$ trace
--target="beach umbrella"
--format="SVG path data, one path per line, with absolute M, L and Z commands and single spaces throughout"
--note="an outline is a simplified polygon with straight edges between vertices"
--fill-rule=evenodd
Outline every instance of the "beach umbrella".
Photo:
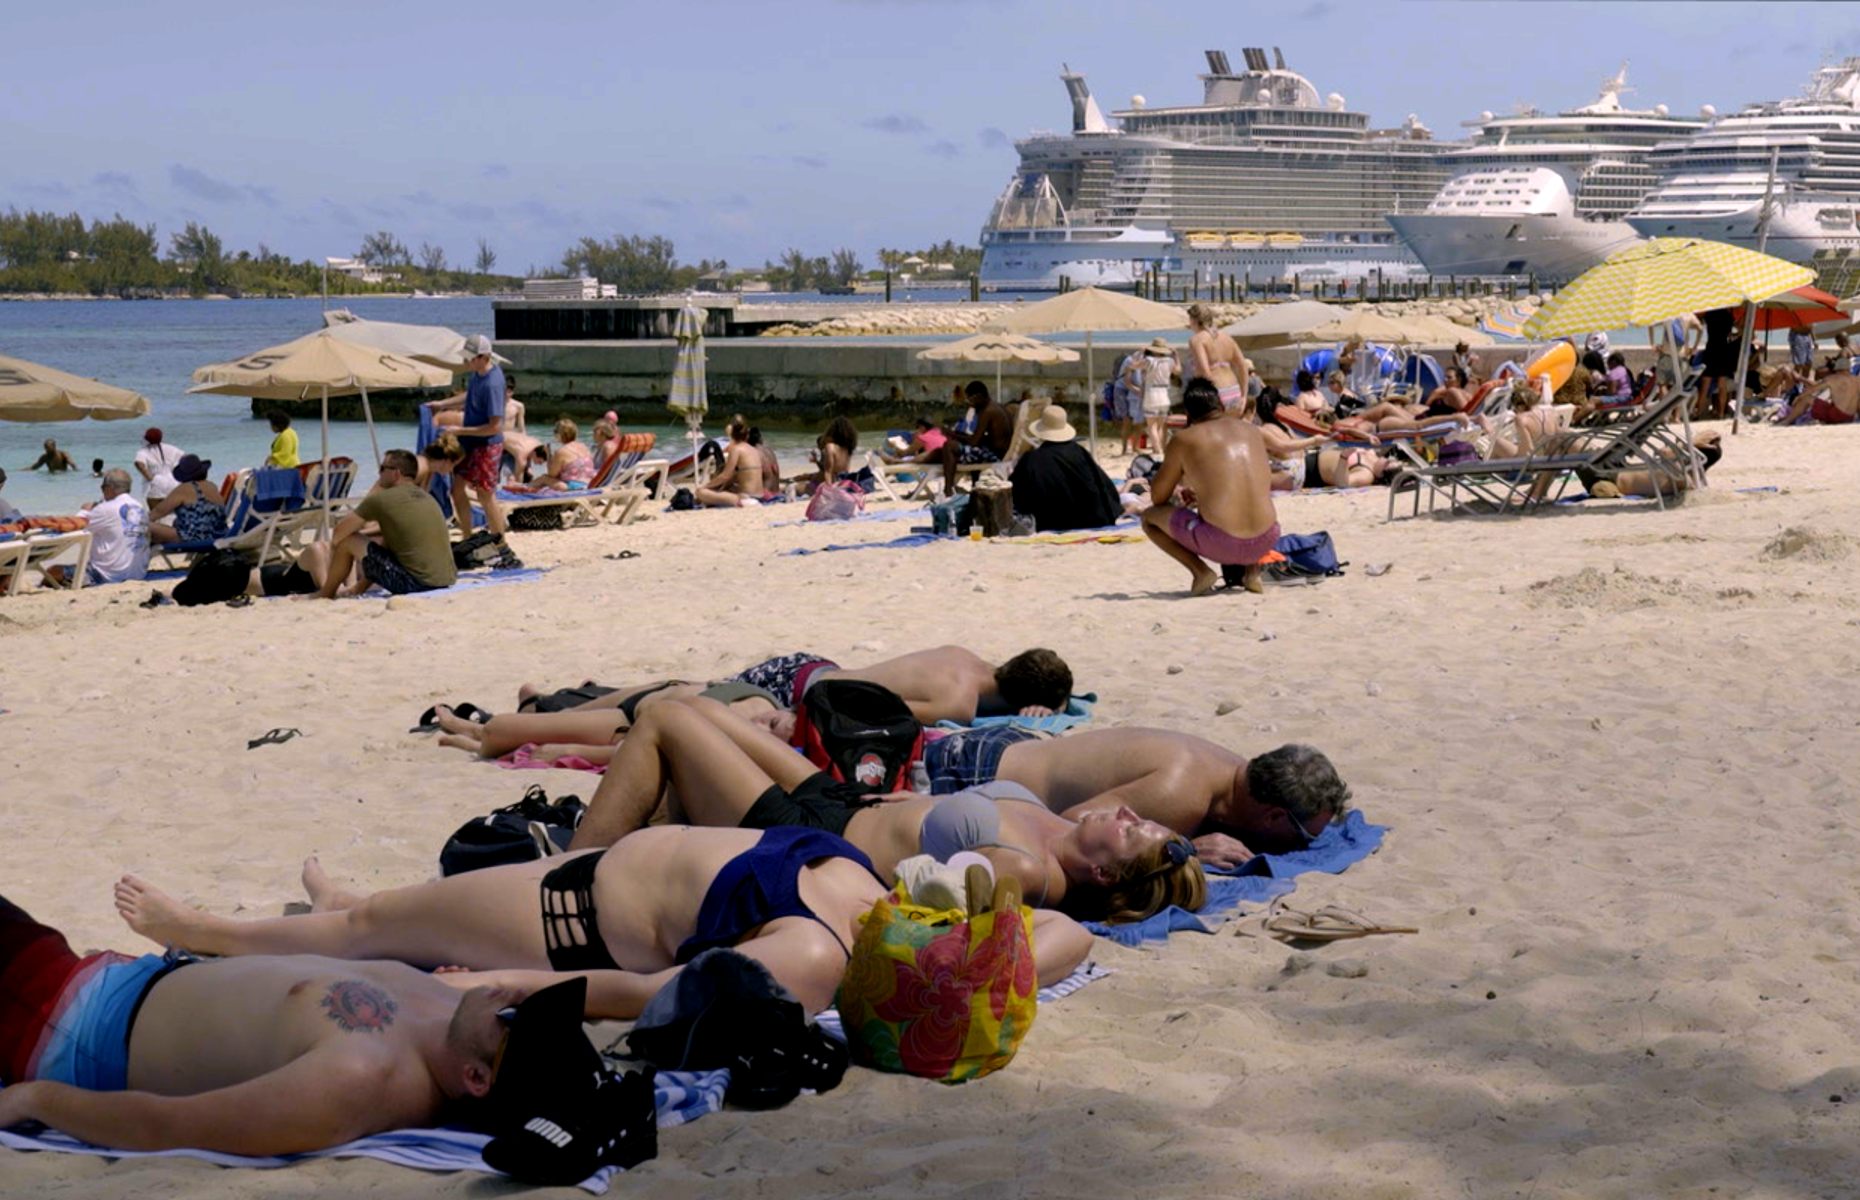
M 684 416 L 692 442 L 692 475 L 694 482 L 700 482 L 697 453 L 700 445 L 702 424 L 708 405 L 706 373 L 706 353 L 703 342 L 703 330 L 708 311 L 689 302 L 678 311 L 674 327 L 674 337 L 677 344 L 676 358 L 667 402 L 669 407 Z
M 1846 328 L 1853 323 L 1853 316 L 1840 310 L 1841 301 L 1829 293 L 1811 286 L 1803 286 L 1780 294 L 1761 302 L 1754 320 L 1754 329 L 1765 332 L 1785 329 L 1831 332 Z
M 1311 331 L 1313 340 L 1323 342 L 1345 342 L 1355 339 L 1368 343 L 1416 343 L 1436 335 L 1429 330 L 1400 318 L 1390 317 L 1362 307 L 1350 309 L 1340 318 L 1317 326 Z
M 151 408 L 147 399 L 138 393 L 20 359 L 0 355 L 0 419 L 22 422 L 58 422 L 84 419 L 107 420 L 129 419 L 147 414 Z
M 1759 302 L 1812 282 L 1815 272 L 1782 259 L 1722 243 L 1690 238 L 1657 238 L 1618 251 L 1565 286 L 1524 325 L 1523 332 L 1531 338 L 1549 338 L 1653 324 L 1693 312 Z
M 1492 346 L 1496 344 L 1496 338 L 1478 328 L 1462 326 L 1446 317 L 1435 314 L 1410 314 L 1399 318 L 1403 323 L 1426 335 L 1421 339 L 1421 344 L 1451 346 L 1463 341 L 1471 348 Z
M 279 346 L 269 348 L 235 361 L 199 367 L 193 374 L 194 384 L 189 393 L 232 395 L 289 402 L 321 395 L 322 459 L 328 463 L 329 397 L 360 393 L 376 463 L 380 454 L 368 398 L 369 390 L 449 387 L 453 379 L 451 370 L 344 341 L 327 328 Z
M 1043 364 L 1078 361 L 1078 352 L 1017 334 L 1001 332 L 984 332 L 955 341 L 934 346 L 917 353 L 917 359 L 930 361 L 993 362 L 996 367 L 995 396 L 999 401 L 1001 386 L 1001 364 L 1008 362 Z
M 1524 327 L 1531 337 L 1552 337 L 1655 324 L 1692 312 L 1758 303 L 1813 282 L 1814 271 L 1779 258 L 1719 242 L 1693 238 L 1656 238 L 1618 251 L 1565 286 Z M 1689 405 L 1684 408 L 1688 441 L 1691 436 Z M 1739 405 L 1733 408 L 1735 431 Z
M 1264 349 L 1297 344 L 1313 340 L 1312 330 L 1340 320 L 1349 315 L 1345 309 L 1313 300 L 1297 300 L 1269 306 L 1250 316 L 1224 327 L 1222 331 L 1230 335 L 1242 349 Z
M 342 340 L 416 361 L 460 371 L 465 368 L 464 335 L 445 326 L 413 324 L 364 319 L 345 309 L 336 309 L 323 312 L 325 327 Z M 509 364 L 509 359 L 494 353 L 493 360 L 500 364 Z
M 1091 368 L 1093 336 L 1096 331 L 1149 332 L 1187 328 L 1188 322 L 1185 309 L 1095 287 L 1076 289 L 1025 307 L 1017 307 L 1007 315 L 990 323 L 989 330 L 1022 334 L 1085 332 L 1086 398 L 1089 444 L 1096 453 L 1096 414 L 1098 406 L 1093 395 L 1094 380 Z

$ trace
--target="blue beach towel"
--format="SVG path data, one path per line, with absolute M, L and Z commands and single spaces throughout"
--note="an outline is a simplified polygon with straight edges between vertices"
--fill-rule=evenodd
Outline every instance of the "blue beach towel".
M 1172 906 L 1139 923 L 1119 925 L 1085 921 L 1087 929 L 1128 947 L 1164 940 L 1174 931 L 1212 932 L 1242 904 L 1261 904 L 1295 889 L 1293 877 L 1312 870 L 1336 874 L 1374 853 L 1381 845 L 1387 827 L 1368 823 L 1359 811 L 1351 810 L 1342 822 L 1329 825 L 1307 849 L 1284 855 L 1259 855 L 1236 870 L 1208 868 L 1208 900 L 1197 913 Z
M 919 520 L 927 522 L 931 519 L 929 509 L 920 507 L 916 508 L 877 510 L 867 511 L 845 519 L 844 523 L 894 522 L 908 520 Z M 772 522 L 770 528 L 776 528 L 819 524 L 804 519 L 797 519 Z
M 1001 727 L 1010 726 L 1053 733 L 1059 733 L 1090 720 L 1092 710 L 1098 698 L 1094 692 L 1071 696 L 1064 711 L 1043 717 L 1012 715 L 975 717 L 966 725 L 947 720 L 938 722 L 936 728 L 954 731 L 963 729 Z
M 254 511 L 270 512 L 282 509 L 294 509 L 302 507 L 305 497 L 303 478 L 295 468 L 260 468 L 254 472 Z
M 914 533 L 880 542 L 845 544 L 832 544 L 819 548 L 795 548 L 782 552 L 788 556 L 802 556 L 825 552 L 916 548 L 937 542 L 955 540 L 948 537 L 940 537 L 931 533 Z
M 482 1149 L 489 1139 L 483 1135 L 455 1129 L 409 1129 L 380 1134 L 309 1154 L 269 1157 L 252 1157 L 189 1149 L 147 1152 L 109 1149 L 88 1144 L 49 1129 L 33 1137 L 0 1129 L 0 1146 L 13 1150 L 73 1153 L 118 1158 L 174 1157 L 195 1159 L 229 1167 L 276 1168 L 315 1158 L 364 1157 L 422 1170 L 441 1171 L 467 1170 L 496 1174 L 482 1159 Z M 661 1130 L 688 1123 L 721 1109 L 729 1081 L 729 1071 L 692 1072 L 664 1071 L 655 1074 L 656 1119 Z M 1037 993 L 1040 1003 L 1053 1003 L 1112 973 L 1089 963 L 1064 980 Z M 603 1195 L 619 1169 L 607 1167 L 579 1184 L 584 1191 Z M 845 1040 L 837 1011 L 830 1009 L 819 1014 L 818 1022 L 831 1036 Z

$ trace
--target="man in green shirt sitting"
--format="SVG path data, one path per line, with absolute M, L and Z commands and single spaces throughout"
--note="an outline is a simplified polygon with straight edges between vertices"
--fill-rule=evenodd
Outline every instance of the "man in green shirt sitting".
M 349 590 L 352 595 L 378 585 L 394 595 L 449 587 L 457 578 L 446 521 L 435 500 L 416 484 L 418 464 L 414 454 L 404 450 L 390 450 L 383 455 L 377 485 L 361 503 L 335 526 L 330 543 L 328 568 L 322 574 L 321 597 L 333 599 L 358 563 L 363 578 Z M 371 522 L 379 528 L 378 538 L 367 537 L 360 531 Z

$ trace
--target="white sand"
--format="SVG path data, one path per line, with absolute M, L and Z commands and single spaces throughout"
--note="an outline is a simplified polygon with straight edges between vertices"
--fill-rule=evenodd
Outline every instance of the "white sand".
M 1758 430 L 1727 441 L 1711 491 L 1664 515 L 1649 504 L 1588 504 L 1524 520 L 1383 521 L 1384 492 L 1289 498 L 1280 507 L 1288 531 L 1331 530 L 1351 572 L 1314 588 L 1180 601 L 1186 575 L 1149 547 L 971 545 L 791 558 L 780 549 L 897 536 L 906 524 L 767 528 L 801 509 L 663 515 L 634 527 L 516 536 L 525 559 L 556 568 L 540 582 L 395 604 L 265 601 L 243 610 L 138 610 L 146 586 L 0 600 L 0 746 L 10 851 L 3 892 L 87 947 L 143 948 L 110 911 L 111 880 L 133 870 L 216 912 L 270 914 L 297 897 L 297 865 L 310 852 L 364 888 L 421 880 L 451 828 L 537 783 L 589 795 L 588 774 L 502 771 L 404 732 L 434 699 L 511 708 L 518 682 L 718 675 L 766 655 L 805 647 L 852 664 L 949 639 L 993 655 L 1050 644 L 1102 698 L 1098 720 L 1192 728 L 1248 752 L 1306 740 L 1332 755 L 1368 817 L 1394 827 L 1383 852 L 1340 877 L 1306 876 L 1295 902 L 1344 902 L 1424 931 L 1319 950 L 1314 968 L 1287 975 L 1288 949 L 1245 937 L 1180 935 L 1159 951 L 1098 950 L 1117 975 L 1046 1011 L 1011 1069 L 959 1090 L 855 1069 L 838 1091 L 768 1114 L 723 1113 L 662 1135 L 661 1156 L 618 1187 L 710 1196 L 940 1195 L 1434 1197 L 1837 1196 L 1860 1187 L 1852 781 L 1860 775 L 1860 560 L 1844 542 L 1817 541 L 1777 559 L 1763 551 L 1787 527 L 1860 534 L 1860 430 Z M 0 1193 L 89 1197 L 504 1194 L 504 1185 L 357 1162 L 248 1173 L 188 1163 L 0 1154 Z M 309 736 L 248 753 L 245 740 L 282 724 Z M 1350 959 L 1367 969 L 1355 979 L 1325 969 Z

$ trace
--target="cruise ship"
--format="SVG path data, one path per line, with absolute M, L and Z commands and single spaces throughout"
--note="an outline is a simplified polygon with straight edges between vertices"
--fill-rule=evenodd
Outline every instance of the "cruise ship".
M 1756 248 L 1766 189 L 1772 189 L 1766 252 L 1807 265 L 1820 251 L 1850 251 L 1860 246 L 1856 215 L 1860 210 L 1860 56 L 1818 69 L 1802 97 L 1754 104 L 1716 119 L 1692 138 L 1656 146 L 1649 159 L 1660 175 L 1659 183 L 1627 219 L 1644 236 L 1701 237 Z M 1776 163 L 1773 189 L 1770 178 L 1772 157 Z
M 1382 220 L 1385 213 L 1421 209 L 1449 176 L 1441 143 L 1412 115 L 1399 129 L 1376 130 L 1336 92 L 1323 97 L 1306 78 L 1286 68 L 1281 52 L 1247 48 L 1244 70 L 1234 71 L 1224 51 L 1207 51 L 1202 104 L 1151 108 L 1140 95 L 1106 119 L 1081 76 L 1067 68 L 1061 76 L 1072 102 L 1072 130 L 1037 133 L 1018 141 L 1019 169 L 995 203 L 982 233 L 982 286 L 999 290 L 1055 290 L 1067 285 L 1129 288 L 1151 270 L 1211 285 L 1219 275 L 1256 285 L 1292 279 L 1338 281 L 1409 276 L 1421 267 Z
M 1458 171 L 1420 213 L 1388 215 L 1388 222 L 1429 271 L 1437 275 L 1530 276 L 1551 283 L 1567 281 L 1640 237 L 1624 218 L 1657 182 L 1647 156 L 1656 145 L 1698 132 L 1708 117 L 1673 116 L 1663 104 L 1644 111 L 1625 108 L 1620 98 L 1627 89 L 1625 66 L 1603 84 L 1594 102 L 1554 114 L 1529 109 L 1503 118 L 1486 111 L 1468 125 L 1476 131 L 1469 146 L 1448 152 L 1445 159 Z

